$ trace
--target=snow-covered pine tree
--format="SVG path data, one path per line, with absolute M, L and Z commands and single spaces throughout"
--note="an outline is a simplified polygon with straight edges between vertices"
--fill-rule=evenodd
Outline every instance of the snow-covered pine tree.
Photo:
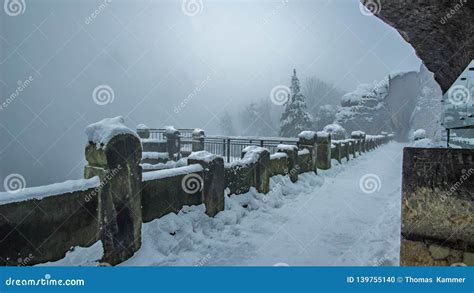
M 300 84 L 299 80 L 296 75 L 296 71 L 294 68 L 293 73 L 292 80 L 290 89 L 291 91 L 288 101 L 287 101 L 285 110 L 282 114 L 280 121 L 281 122 L 280 135 L 283 137 L 295 137 L 302 131 L 307 130 L 311 130 L 313 123 L 313 118 L 307 111 L 306 99 L 304 95 L 300 92 Z

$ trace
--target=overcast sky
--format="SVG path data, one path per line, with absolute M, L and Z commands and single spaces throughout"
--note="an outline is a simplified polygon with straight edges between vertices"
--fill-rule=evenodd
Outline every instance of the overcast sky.
M 0 78 L 1 102 L 8 105 L 0 110 L 0 161 L 2 178 L 12 173 L 21 173 L 26 179 L 27 187 L 82 177 L 86 139 L 84 132 L 86 125 L 106 117 L 123 116 L 131 128 L 142 122 L 154 128 L 169 125 L 191 128 L 200 127 L 209 132 L 218 132 L 216 116 L 225 109 L 233 113 L 246 102 L 267 97 L 274 85 L 289 84 L 293 67 L 301 80 L 314 76 L 333 83 L 344 91 L 354 90 L 359 83 L 371 83 L 394 71 L 418 70 L 420 63 L 413 50 L 396 31 L 376 18 L 361 13 L 358 1 L 343 0 L 337 1 L 197 1 L 197 7 L 183 5 L 182 1 L 132 1 L 27 0 L 19 12 L 5 8 L 0 13 Z M 113 92 L 113 98 L 94 99 L 93 92 L 99 86 Z M 6 101 L 18 86 L 23 88 L 15 99 Z

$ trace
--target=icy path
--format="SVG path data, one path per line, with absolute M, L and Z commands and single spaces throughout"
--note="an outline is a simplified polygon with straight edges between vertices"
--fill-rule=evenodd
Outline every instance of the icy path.
M 320 171 L 318 175 L 304 174 L 296 184 L 289 182 L 288 178 L 279 176 L 271 181 L 272 190 L 268 198 L 255 192 L 239 196 L 232 196 L 226 203 L 226 210 L 214 219 L 209 219 L 202 214 L 203 208 L 190 208 L 179 216 L 171 215 L 144 225 L 143 248 L 125 265 L 272 265 L 280 263 L 292 265 L 398 265 L 398 258 L 400 227 L 400 199 L 402 144 L 391 143 L 325 172 Z M 373 193 L 366 193 L 359 186 L 361 178 L 367 174 L 374 174 L 381 180 Z M 247 204 L 246 208 L 242 208 L 240 204 Z
M 330 170 L 312 174 L 302 174 L 296 184 L 291 183 L 287 177 L 277 176 L 271 179 L 271 193 L 266 196 L 258 193 L 254 190 L 246 194 L 226 198 L 226 210 L 211 219 L 204 214 L 204 206 L 185 207 L 178 215 L 170 214 L 143 225 L 142 248 L 123 265 L 279 265 L 397 265 L 400 233 L 401 162 L 403 144 L 391 143 L 354 159 L 335 166 Z M 78 248 L 54 265 L 94 265 L 102 255 L 100 242 L 90 248 Z M 366 187 L 361 188 L 360 181 L 368 177 Z

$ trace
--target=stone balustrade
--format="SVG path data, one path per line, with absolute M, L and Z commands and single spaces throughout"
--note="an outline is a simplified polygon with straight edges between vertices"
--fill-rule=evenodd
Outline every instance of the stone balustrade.
M 268 149 L 260 146 L 249 146 L 243 149 L 240 160 L 224 163 L 223 157 L 204 151 L 204 132 L 198 128 L 192 134 L 192 152 L 187 158 L 187 165 L 168 169 L 144 172 L 141 166 L 149 160 L 158 159 L 148 153 L 164 153 L 175 160 L 181 144 L 179 131 L 173 128 L 167 128 L 164 136 L 166 140 L 152 138 L 148 129 L 140 128 L 135 132 L 118 123 L 115 130 L 109 126 L 103 127 L 100 123 L 93 125 L 93 131 L 101 133 L 93 137 L 107 137 L 107 141 L 95 141 L 91 137 L 85 151 L 87 163 L 84 173 L 86 179 L 76 180 L 54 185 L 27 189 L 22 193 L 0 198 L 0 265 L 19 265 L 19 260 L 30 257 L 29 265 L 59 260 L 74 246 L 88 247 L 101 240 L 104 251 L 102 262 L 114 265 L 122 262 L 131 257 L 141 246 L 141 231 L 142 223 L 150 222 L 169 213 L 177 213 L 186 205 L 205 205 L 207 215 L 211 217 L 224 210 L 224 191 L 227 187 L 233 195 L 248 192 L 252 187 L 264 195 L 270 191 L 270 176 L 288 175 L 292 182 L 297 182 L 299 174 L 308 172 L 317 173 L 317 168 L 326 170 L 331 168 L 331 157 L 341 162 L 341 154 L 348 159 L 350 154 L 361 153 L 390 140 L 388 136 L 356 137 L 346 141 L 332 142 L 328 133 L 308 131 L 302 132 L 296 145 L 279 144 L 272 155 Z M 124 119 L 113 118 L 114 124 Z

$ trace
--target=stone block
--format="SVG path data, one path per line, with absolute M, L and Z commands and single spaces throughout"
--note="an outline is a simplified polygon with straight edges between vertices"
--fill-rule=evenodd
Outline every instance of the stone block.
M 327 133 L 323 132 L 319 132 L 317 133 L 316 142 L 317 146 L 316 167 L 323 170 L 327 170 L 331 168 L 331 156 L 332 158 L 331 149 L 331 135 Z
M 288 159 L 288 174 L 292 182 L 296 182 L 298 180 L 298 176 L 300 167 L 298 164 L 298 147 L 293 145 L 286 145 L 282 144 L 277 146 L 277 152 L 285 153 L 287 155 Z
M 224 194 L 225 185 L 224 174 L 224 161 L 222 157 L 211 154 L 205 151 L 194 153 L 188 157 L 188 164 L 200 164 L 203 168 L 203 181 L 204 185 L 202 190 L 203 196 L 202 195 L 203 201 L 206 207 L 206 214 L 211 217 L 215 216 L 218 212 L 223 211 L 225 207 L 224 205 L 225 201 Z

